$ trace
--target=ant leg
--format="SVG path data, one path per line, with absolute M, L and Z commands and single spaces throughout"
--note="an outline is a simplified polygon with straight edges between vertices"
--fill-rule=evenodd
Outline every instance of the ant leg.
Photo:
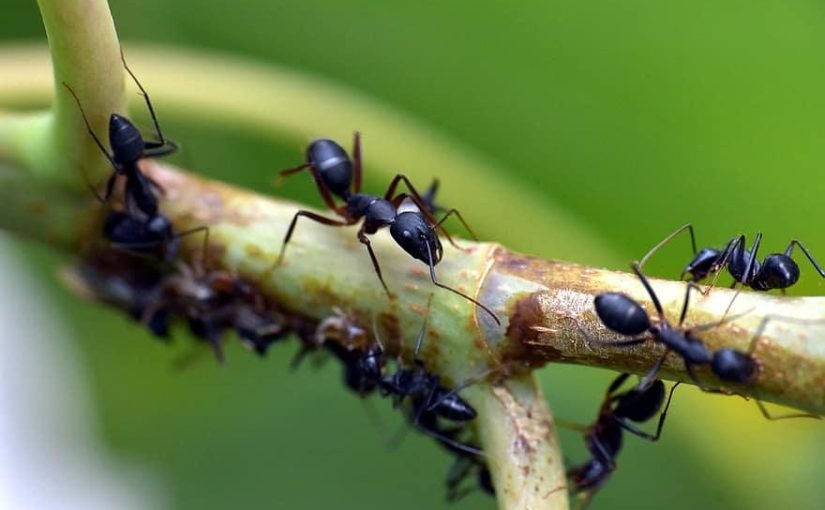
M 441 226 L 453 213 L 457 216 L 459 220 L 473 239 L 473 240 L 478 241 L 477 237 L 458 210 L 453 208 L 449 210 L 441 220 L 432 227 L 433 229 L 442 228 Z M 446 235 L 446 230 L 444 230 L 444 231 Z
M 176 152 L 180 147 L 177 142 L 170 139 L 165 139 L 163 142 L 149 141 L 144 142 L 144 152 L 143 157 L 155 158 L 165 156 Z
M 644 390 L 648 389 L 657 377 L 660 370 L 671 350 L 666 348 L 664 352 L 653 366 L 648 371 L 634 389 L 640 390 Z
M 688 230 L 690 234 L 692 248 L 694 256 L 697 254 L 696 244 L 694 230 L 692 224 L 687 224 L 680 227 L 654 246 L 646 253 L 638 263 L 640 270 L 642 269 L 650 257 L 680 234 L 686 230 Z
M 327 218 L 316 213 L 306 210 L 299 210 L 294 216 L 287 230 L 279 256 L 273 268 L 270 268 L 270 271 L 281 264 L 285 255 L 285 251 L 295 228 L 298 218 L 302 216 L 306 217 L 316 222 L 326 225 L 336 227 L 348 226 L 354 224 L 349 220 L 344 221 Z
M 428 259 L 428 263 L 431 279 L 434 285 L 454 293 L 473 303 L 487 313 L 495 321 L 498 326 L 501 326 L 501 322 L 494 312 L 486 306 L 475 299 L 457 290 L 439 282 L 436 277 L 432 253 L 429 243 L 424 244 L 427 249 Z
M 80 101 L 74 90 L 65 82 L 61 82 L 73 97 L 81 113 L 81 115 L 88 132 L 93 139 L 95 143 L 110 163 L 115 172 L 107 181 L 106 195 L 102 199 L 97 192 L 88 181 L 86 175 L 87 184 L 93 192 L 100 202 L 104 202 L 111 196 L 114 185 L 114 179 L 120 172 L 119 167 L 115 161 L 113 155 L 109 153 L 95 133 L 90 124 Z
M 362 182 L 362 161 L 361 154 L 360 133 L 356 130 L 354 133 L 353 148 L 353 171 L 354 193 L 360 193 Z
M 766 419 L 773 421 L 788 419 L 801 418 L 810 418 L 820 420 L 823 418 L 818 415 L 806 413 L 790 413 L 777 416 L 772 415 L 764 405 L 762 401 L 757 398 L 755 402 L 758 407 L 760 411 Z
M 417 191 L 408 178 L 403 174 L 396 174 L 392 180 L 385 193 L 384 198 L 385 200 L 389 200 L 395 195 L 395 191 L 399 183 L 403 181 L 412 196 L 418 199 L 422 202 L 421 196 Z
M 727 265 L 730 258 L 737 248 L 745 249 L 745 238 L 744 234 L 739 236 L 728 241 L 714 264 L 714 269 L 711 271 L 715 274 L 708 287 L 701 293 L 706 296 L 715 286 L 716 282 L 724 269 Z M 735 280 L 733 286 L 735 286 L 737 282 Z
M 757 254 L 761 241 L 762 236 L 761 232 L 756 234 L 755 239 L 750 252 L 750 257 L 745 271 L 743 284 L 748 285 L 753 279 L 755 275 L 754 274 L 756 269 L 755 262 L 757 259 Z
M 685 329 L 686 333 L 694 333 L 701 332 L 716 328 L 739 319 L 740 318 L 750 313 L 754 309 L 752 308 L 741 313 L 735 314 L 731 316 L 726 316 L 719 320 L 713 322 L 691 327 L 686 330 Z
M 580 333 L 586 338 L 588 342 L 607 346 L 624 347 L 628 347 L 646 342 L 652 338 L 648 336 L 640 337 L 622 341 L 604 341 L 594 338 L 577 323 L 576 325 Z
M 641 438 L 652 442 L 656 442 L 660 439 L 663 428 L 675 389 L 681 384 L 681 382 L 677 382 L 671 387 L 667 401 L 663 410 L 659 417 L 657 428 L 655 434 L 651 434 L 638 428 L 623 418 L 617 419 L 617 423 L 625 430 Z
M 204 232 L 204 237 L 202 245 L 201 260 L 206 261 L 206 257 L 208 249 L 210 231 L 208 226 L 203 225 L 182 232 L 174 236 L 178 239 L 200 232 Z
M 371 243 L 362 226 L 362 227 L 358 232 L 358 240 L 366 246 L 368 252 L 372 262 L 374 270 L 380 281 L 388 297 L 392 300 L 393 296 L 389 290 L 383 278 L 379 263 L 372 247 Z
M 606 392 L 606 396 L 610 396 L 618 390 L 627 379 L 631 375 L 628 373 L 622 373 L 614 379 L 608 388 Z
M 141 172 L 141 173 L 148 183 L 150 187 L 152 187 L 158 195 L 165 196 L 166 192 L 164 188 L 154 179 Z
M 814 267 L 821 277 L 825 278 L 825 271 L 815 260 L 805 247 L 797 240 L 792 240 L 785 251 L 785 255 L 790 257 L 794 246 L 795 245 L 799 247 Z
M 693 290 L 699 291 L 701 294 L 701 289 L 693 282 L 688 282 L 685 296 L 682 309 L 680 316 L 679 323 L 680 328 L 683 324 L 688 310 L 689 305 L 689 301 L 690 291 Z
M 121 60 L 123 64 L 124 68 L 133 80 L 139 89 L 148 109 L 154 125 L 156 133 L 159 139 L 159 146 L 167 145 L 167 142 L 164 137 L 161 130 L 152 104 L 149 96 L 135 75 L 128 66 L 122 46 L 121 45 L 120 52 Z M 169 143 L 173 147 L 172 152 L 177 149 L 177 145 L 173 143 Z
M 279 173 L 279 178 L 285 177 L 306 169 L 308 169 L 312 175 L 316 186 L 324 202 L 332 211 L 341 216 L 348 217 L 348 216 L 344 208 L 338 206 L 334 200 L 331 192 L 325 183 L 319 171 L 315 167 L 308 163 L 304 163 L 304 164 L 291 168 L 283 170 Z
M 665 318 L 662 306 L 657 296 L 646 277 L 642 273 L 640 268 L 637 262 L 633 262 L 631 265 L 632 270 L 640 280 L 650 297 L 658 314 L 660 319 L 663 323 L 667 322 Z
M 435 205 L 435 197 L 438 191 L 440 183 L 438 179 L 434 178 L 429 188 L 425 190 L 421 197 L 424 203 L 428 208 L 430 213 L 434 214 L 438 211 L 443 211 L 444 209 L 439 206 Z

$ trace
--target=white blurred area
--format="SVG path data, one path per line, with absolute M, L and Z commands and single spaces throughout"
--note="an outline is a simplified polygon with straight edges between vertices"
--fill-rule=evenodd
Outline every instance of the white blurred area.
M 59 317 L 52 313 L 48 295 L 27 277 L 26 270 L 15 259 L 7 239 L 0 235 L 0 509 L 28 510 L 71 509 L 96 510 L 132 510 L 169 508 L 159 481 L 145 471 L 107 456 L 106 448 L 96 440 L 96 417 L 81 366 Z

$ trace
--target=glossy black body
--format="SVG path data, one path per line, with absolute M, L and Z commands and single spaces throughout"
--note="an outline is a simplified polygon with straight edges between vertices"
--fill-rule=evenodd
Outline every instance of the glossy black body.
M 651 326 L 648 314 L 637 302 L 625 294 L 613 292 L 607 292 L 595 296 L 594 303 L 597 314 L 601 321 L 608 329 L 624 335 L 635 336 L 650 330 Z
M 325 139 L 319 139 L 310 143 L 306 152 L 306 162 L 318 170 L 325 184 L 333 194 L 345 201 L 349 198 L 351 184 L 353 176 L 353 163 L 344 149 L 333 140 Z
M 656 380 L 646 388 L 642 389 L 636 387 L 624 392 L 617 391 L 630 374 L 621 374 L 610 385 L 595 422 L 588 427 L 585 433 L 585 442 L 591 458 L 567 472 L 575 491 L 584 493 L 585 504 L 607 480 L 616 467 L 616 459 L 622 447 L 624 432 L 629 432 L 648 441 L 657 441 L 661 435 L 673 391 L 678 384 L 674 385 L 665 405 L 665 387 L 661 380 Z M 639 429 L 636 425 L 650 420 L 661 411 L 655 434 L 650 434 Z
M 287 176 L 308 169 L 314 178 L 318 191 L 326 204 L 340 219 L 329 218 L 307 210 L 300 210 L 294 216 L 288 227 L 276 266 L 283 262 L 286 250 L 299 218 L 304 217 L 328 226 L 339 227 L 362 223 L 357 235 L 358 241 L 365 245 L 377 276 L 388 296 L 392 297 L 371 244 L 369 237 L 382 228 L 389 227 L 391 237 L 410 256 L 428 265 L 433 284 L 458 295 L 482 309 L 499 325 L 501 321 L 492 310 L 464 293 L 441 283 L 436 278 L 435 267 L 442 259 L 443 249 L 436 230 L 441 229 L 452 244 L 455 244 L 440 224 L 454 213 L 464 222 L 457 210 L 451 210 L 437 223 L 432 215 L 434 195 L 437 189 L 437 180 L 431 190 L 430 198 L 427 203 L 418 193 L 406 176 L 399 174 L 392 180 L 383 197 L 361 193 L 361 172 L 360 135 L 356 132 L 354 137 L 352 161 L 340 145 L 328 139 L 322 139 L 312 142 L 307 150 L 306 162 L 296 167 L 282 170 L 280 176 Z M 407 186 L 409 193 L 395 193 L 401 181 Z M 334 197 L 342 200 L 344 204 L 337 204 Z

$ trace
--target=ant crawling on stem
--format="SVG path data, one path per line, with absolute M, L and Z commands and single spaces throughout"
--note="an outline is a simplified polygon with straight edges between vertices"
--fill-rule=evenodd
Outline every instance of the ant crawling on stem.
M 623 372 L 610 384 L 595 422 L 587 427 L 575 426 L 584 433 L 586 445 L 591 457 L 588 461 L 568 471 L 568 476 L 574 485 L 575 491 L 581 494 L 577 508 L 583 510 L 616 468 L 616 458 L 621 450 L 624 432 L 629 432 L 643 439 L 654 442 L 660 439 L 673 394 L 680 383 L 675 383 L 671 388 L 665 404 L 665 384 L 658 378 L 646 387 L 637 386 L 624 392 L 618 393 L 619 389 L 630 375 Z M 645 423 L 661 411 L 655 434 L 648 433 L 638 428 L 634 423 Z
M 763 328 L 757 331 L 747 352 L 731 348 L 722 348 L 712 352 L 696 334 L 721 326 L 739 318 L 742 314 L 724 318 L 718 321 L 688 328 L 683 327 L 689 306 L 690 291 L 698 289 L 695 283 L 688 282 L 678 325 L 674 326 L 667 320 L 660 302 L 650 283 L 640 270 L 638 263 L 633 263 L 631 267 L 650 297 L 658 316 L 658 324 L 653 324 L 649 316 L 639 303 L 623 293 L 609 292 L 600 294 L 593 300 L 597 315 L 606 328 L 614 332 L 635 338 L 616 341 L 600 341 L 600 344 L 627 347 L 651 341 L 663 344 L 666 348 L 660 357 L 643 378 L 637 388 L 644 389 L 656 378 L 671 350 L 682 358 L 686 370 L 692 381 L 704 391 L 731 394 L 727 391 L 704 387 L 696 376 L 693 367 L 707 365 L 712 373 L 721 380 L 729 383 L 751 385 L 757 379 L 759 364 L 753 353 Z M 818 417 L 814 415 L 798 414 L 775 417 L 771 416 L 760 400 L 755 401 L 765 417 L 772 420 L 796 417 Z
M 334 141 L 326 139 L 314 140 L 307 149 L 307 161 L 299 166 L 281 171 L 281 176 L 287 176 L 306 169 L 312 174 L 317 188 L 327 206 L 342 219 L 332 219 L 307 210 L 299 210 L 290 223 L 275 267 L 281 264 L 298 219 L 304 217 L 325 225 L 336 227 L 348 226 L 363 222 L 357 234 L 358 240 L 366 246 L 375 272 L 388 296 L 393 297 L 382 275 L 381 269 L 368 237 L 384 227 L 389 227 L 391 237 L 410 256 L 428 265 L 432 284 L 456 294 L 480 307 L 500 326 L 500 320 L 492 310 L 472 297 L 442 283 L 436 278 L 435 267 L 442 259 L 443 249 L 436 231 L 442 231 L 452 245 L 461 250 L 441 225 L 452 215 L 456 215 L 475 240 L 475 236 L 457 209 L 451 209 L 437 222 L 430 211 L 434 206 L 431 198 L 428 203 L 421 197 L 407 177 L 401 174 L 395 176 L 382 197 L 361 193 L 361 162 L 360 135 L 356 132 L 354 136 L 353 151 L 354 156 L 351 160 L 344 149 Z M 410 193 L 396 193 L 396 188 L 403 181 Z M 343 205 L 336 204 L 333 195 L 343 201 Z
M 694 257 L 682 271 L 681 278 L 690 275 L 690 281 L 698 282 L 713 274 L 712 287 L 723 268 L 727 268 L 734 281 L 733 286 L 738 283 L 757 291 L 767 291 L 775 289 L 785 290 L 798 282 L 800 275 L 800 268 L 792 257 L 793 249 L 799 247 L 821 277 L 825 278 L 825 270 L 816 261 L 800 241 L 792 239 L 783 253 L 770 253 L 760 262 L 757 256 L 762 237 L 762 233 L 757 233 L 753 244 L 749 250 L 745 246 L 746 240 L 744 235 L 732 238 L 720 249 L 709 247 L 697 251 L 694 230 L 692 224 L 686 224 L 670 234 L 648 251 L 638 264 L 641 269 L 649 258 L 661 248 L 683 232 L 689 231 Z
M 102 203 L 107 202 L 112 195 L 117 178 L 122 175 L 125 179 L 123 211 L 112 210 L 105 216 L 103 228 L 104 237 L 116 248 L 141 253 L 154 253 L 167 262 L 174 260 L 177 256 L 180 238 L 201 231 L 208 232 L 208 227 L 202 226 L 180 233 L 176 233 L 167 217 L 159 213 L 156 192 L 161 190 L 160 186 L 142 173 L 138 166 L 139 159 L 170 154 L 177 149 L 177 144 L 164 138 L 149 96 L 128 66 L 121 49 L 121 59 L 125 69 L 135 82 L 144 98 L 154 124 L 159 141 L 144 141 L 137 127 L 124 117 L 112 113 L 109 122 L 109 142 L 112 149 L 111 155 L 105 148 L 93 130 L 77 94 L 67 83 L 63 83 L 76 102 L 88 132 L 112 166 L 113 172 L 107 180 L 106 189 L 103 197 L 90 185 L 95 197 Z
M 127 64 L 121 48 L 121 59 L 126 70 L 140 90 L 151 116 L 158 141 L 146 141 L 133 123 L 124 117 L 114 113 L 109 117 L 109 142 L 112 152 L 108 152 L 92 128 L 76 93 L 67 83 L 63 82 L 64 87 L 70 92 L 79 108 L 88 132 L 113 168 L 113 172 L 107 180 L 105 191 L 102 198 L 95 190 L 95 194 L 101 202 L 107 201 L 112 195 L 117 178 L 122 175 L 125 179 L 124 200 L 127 210 L 137 209 L 146 216 L 151 217 L 157 214 L 158 206 L 155 190 L 163 190 L 160 186 L 142 173 L 137 164 L 143 158 L 169 155 L 179 148 L 173 141 L 164 138 L 149 96 Z

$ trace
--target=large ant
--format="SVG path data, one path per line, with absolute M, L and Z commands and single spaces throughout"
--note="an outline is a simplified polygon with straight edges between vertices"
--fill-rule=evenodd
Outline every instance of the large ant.
M 327 206 L 342 219 L 332 219 L 307 210 L 299 210 L 293 218 L 287 230 L 276 266 L 281 264 L 298 219 L 303 216 L 322 224 L 335 227 L 350 226 L 364 220 L 357 235 L 359 241 L 366 246 L 375 271 L 387 295 L 392 296 L 383 278 L 379 264 L 368 237 L 384 227 L 389 227 L 391 236 L 400 247 L 414 258 L 428 265 L 432 284 L 461 296 L 485 311 L 500 325 L 500 320 L 488 307 L 471 297 L 438 281 L 434 267 L 441 261 L 443 249 L 436 231 L 440 229 L 451 244 L 459 248 L 441 225 L 454 213 L 475 239 L 473 232 L 456 209 L 450 209 L 440 221 L 436 221 L 430 211 L 433 206 L 432 201 L 426 203 L 405 175 L 399 174 L 393 178 L 383 197 L 361 193 L 361 161 L 360 136 L 357 131 L 354 136 L 353 149 L 354 156 L 352 161 L 344 149 L 334 141 L 326 139 L 314 140 L 307 149 L 306 162 L 296 167 L 281 171 L 281 176 L 287 176 L 306 169 L 311 172 L 318 190 Z M 396 189 L 402 181 L 410 192 L 396 194 Z M 344 205 L 335 204 L 333 195 L 341 199 Z M 405 203 L 408 199 L 414 206 Z
M 635 387 L 622 393 L 616 393 L 630 374 L 622 373 L 609 386 L 595 422 L 583 430 L 587 448 L 592 456 L 588 461 L 568 471 L 568 476 L 574 484 L 576 492 L 583 493 L 576 508 L 583 509 L 616 468 L 616 458 L 622 446 L 624 431 L 629 432 L 643 439 L 654 442 L 659 440 L 675 388 L 681 383 L 676 382 L 671 388 L 665 404 L 665 384 L 658 378 L 645 388 Z M 643 423 L 654 417 L 661 410 L 655 434 L 648 433 L 638 428 L 634 423 Z
M 697 288 L 693 282 L 688 283 L 678 325 L 674 327 L 665 317 L 661 303 L 646 277 L 642 274 L 638 264 L 634 263 L 630 266 L 645 288 L 657 312 L 659 321 L 657 325 L 653 325 L 647 313 L 638 302 L 623 293 L 609 292 L 599 294 L 594 300 L 596 312 L 602 323 L 611 331 L 636 338 L 620 341 L 600 342 L 609 345 L 624 347 L 636 345 L 653 340 L 665 345 L 665 351 L 643 378 L 638 387 L 643 390 L 654 380 L 670 352 L 674 350 L 683 360 L 685 368 L 692 381 L 704 391 L 727 394 L 727 391 L 707 388 L 700 383 L 693 370 L 694 366 L 709 365 L 711 372 L 721 380 L 729 383 L 749 385 L 755 381 L 759 370 L 758 362 L 752 354 L 760 334 L 758 330 L 747 353 L 731 348 L 722 348 L 712 353 L 702 340 L 694 334 L 714 328 L 736 319 L 738 316 L 727 317 L 719 321 L 689 328 L 682 328 L 688 310 L 690 291 Z M 772 420 L 793 417 L 815 417 L 812 415 L 790 415 L 778 417 L 771 416 L 760 400 L 757 404 L 765 417 Z
M 694 257 L 681 272 L 681 279 L 688 275 L 691 281 L 698 282 L 712 274 L 717 276 L 726 265 L 734 281 L 735 286 L 737 282 L 757 291 L 766 291 L 776 289 L 783 290 L 792 286 L 799 280 L 800 274 L 799 266 L 792 258 L 793 249 L 798 246 L 821 276 L 825 279 L 825 271 L 798 240 L 792 240 L 783 253 L 773 253 L 766 256 L 762 262 L 758 261 L 757 254 L 763 234 L 757 233 L 753 244 L 749 250 L 745 246 L 746 240 L 744 235 L 732 238 L 720 249 L 709 247 L 697 251 L 694 230 L 692 224 L 686 224 L 667 236 L 650 250 L 640 261 L 640 268 L 658 250 L 686 230 L 690 233 L 691 243 Z

